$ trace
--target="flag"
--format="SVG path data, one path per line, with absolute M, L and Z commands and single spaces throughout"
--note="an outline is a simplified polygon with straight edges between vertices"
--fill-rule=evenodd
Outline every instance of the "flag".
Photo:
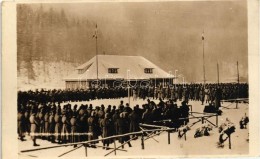
M 95 32 L 93 36 L 93 38 L 97 38 L 98 31 L 97 28 L 97 23 L 96 25 Z
M 204 40 L 204 32 L 203 30 L 202 36 L 202 40 Z

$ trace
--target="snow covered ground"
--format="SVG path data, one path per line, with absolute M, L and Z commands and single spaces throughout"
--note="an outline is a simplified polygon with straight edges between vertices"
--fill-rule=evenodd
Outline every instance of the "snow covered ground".
M 23 61 L 21 61 L 21 67 L 19 71 L 18 70 L 17 84 L 18 90 L 23 90 L 21 91 L 40 89 L 42 88 L 47 89 L 64 89 L 65 87 L 65 82 L 63 79 L 75 71 L 75 68 L 81 64 L 66 62 L 61 61 L 53 62 L 46 61 L 46 63 L 43 63 L 43 61 L 39 61 L 35 60 L 32 62 L 32 66 L 34 71 L 34 79 L 32 79 L 28 80 L 28 71 L 26 68 L 26 63 Z
M 219 118 L 219 125 L 228 117 L 234 124 L 235 122 L 236 128 L 235 133 L 232 134 L 231 139 L 232 147 L 230 150 L 228 147 L 228 141 L 225 142 L 224 148 L 217 148 L 217 143 L 219 135 L 217 127 L 210 131 L 210 136 L 206 136 L 194 138 L 195 129 L 201 126 L 201 121 L 193 126 L 190 131 L 187 132 L 187 139 L 185 142 L 184 138 L 179 139 L 177 136 L 177 133 L 170 133 L 171 144 L 168 144 L 168 134 L 165 132 L 158 136 L 153 137 L 158 141 L 158 143 L 152 139 L 145 140 L 144 144 L 145 150 L 141 149 L 141 142 L 140 138 L 131 142 L 132 146 L 129 149 L 128 145 L 125 145 L 125 149 L 128 152 L 120 151 L 116 151 L 116 157 L 133 156 L 143 156 L 147 157 L 152 156 L 186 156 L 195 155 L 198 157 L 212 155 L 226 156 L 229 155 L 247 155 L 249 152 L 249 142 L 247 141 L 249 132 L 248 129 L 239 129 L 239 121 L 246 112 L 248 115 L 248 104 L 239 103 L 238 109 L 234 109 L 236 104 L 227 103 L 223 103 L 223 106 L 228 106 L 232 109 L 222 109 L 223 113 Z M 36 157 L 57 157 L 63 153 L 73 149 L 72 145 L 71 146 L 63 147 L 44 150 L 30 152 L 24 153 L 19 153 L 19 157 L 27 156 Z M 105 150 L 101 148 L 94 149 L 89 147 L 87 150 L 87 157 L 102 157 L 111 150 Z M 85 149 L 86 148 L 82 147 L 78 149 L 63 156 L 64 158 L 85 157 Z M 93 106 L 103 104 L 107 105 L 108 103 L 112 105 L 118 105 L 120 101 L 119 99 L 114 99 L 110 100 L 98 100 L 82 103 L 92 103 Z M 19 151 L 29 149 L 36 148 L 32 146 L 32 142 L 29 136 L 26 137 L 27 141 L 21 142 L 20 140 L 18 146 Z M 193 111 L 199 112 L 203 112 L 204 106 L 200 102 L 192 101 L 189 104 L 193 105 Z M 49 142 L 41 140 L 37 140 L 37 143 L 41 145 L 37 148 L 52 146 L 58 144 L 52 144 Z M 138 104 L 141 106 L 141 104 L 147 102 L 142 100 L 134 101 L 133 102 L 131 98 L 131 106 Z M 215 123 L 216 117 L 208 119 L 213 123 Z M 196 119 L 191 119 L 190 124 L 198 120 Z M 114 153 L 112 153 L 107 157 L 115 157 Z M 128 98 L 124 98 L 124 103 L 128 102 Z M 116 145 L 119 146 L 119 142 L 116 142 Z M 114 145 L 112 144 L 110 145 L 111 149 Z M 101 141 L 98 145 L 102 145 Z M 81 103 L 76 103 L 79 105 Z M 180 105 L 180 102 L 177 103 Z

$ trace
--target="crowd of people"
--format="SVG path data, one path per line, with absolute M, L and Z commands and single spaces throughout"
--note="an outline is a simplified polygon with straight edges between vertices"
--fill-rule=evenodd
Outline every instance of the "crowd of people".
M 125 105 L 122 100 L 118 106 L 107 105 L 106 109 L 104 105 L 94 107 L 91 105 L 80 105 L 80 106 L 68 104 L 64 105 L 62 109 L 60 105 L 51 104 L 53 105 L 37 105 L 31 102 L 29 106 L 18 109 L 18 132 L 20 140 L 24 141 L 24 134 L 27 133 L 32 137 L 34 146 L 39 146 L 36 142 L 36 138 L 40 138 L 46 140 L 48 140 L 53 143 L 69 143 L 98 139 L 99 136 L 106 137 L 123 134 L 130 132 L 136 132 L 140 130 L 139 125 L 140 123 L 151 124 L 155 121 L 161 121 L 167 119 L 172 119 L 168 126 L 177 128 L 181 125 L 188 123 L 188 119 L 178 120 L 181 118 L 187 118 L 189 114 L 189 107 L 184 100 L 179 108 L 175 102 L 171 100 L 164 102 L 161 98 L 158 104 L 148 99 L 146 104 L 143 104 L 141 108 L 137 105 L 132 109 L 127 102 Z M 131 136 L 126 136 L 118 138 L 119 142 L 123 143 L 129 140 Z M 104 140 L 103 143 L 104 147 L 109 145 L 113 140 Z M 129 141 L 128 144 L 131 148 L 131 144 Z M 134 134 L 132 137 L 137 137 Z M 95 141 L 92 146 L 94 147 Z
M 98 139 L 100 135 L 104 138 L 109 136 L 122 134 L 139 131 L 139 123 L 152 124 L 170 119 L 170 123 L 162 123 L 169 127 L 178 128 L 183 125 L 188 124 L 189 108 L 188 104 L 189 100 L 194 100 L 201 101 L 202 103 L 206 102 L 218 104 L 223 99 L 248 98 L 248 84 L 191 84 L 189 85 L 176 85 L 173 87 L 163 87 L 160 85 L 157 87 L 141 87 L 131 88 L 131 94 L 134 100 L 137 98 L 147 99 L 147 103 L 141 106 L 137 105 L 131 108 L 128 103 L 124 104 L 122 100 L 118 106 L 106 105 L 95 106 L 85 104 L 79 105 L 64 104 L 61 106 L 63 102 L 87 101 L 97 99 L 101 99 L 122 98 L 127 96 L 128 92 L 127 88 L 101 88 L 97 89 L 93 88 L 86 90 L 54 90 L 18 91 L 18 132 L 19 138 L 22 142 L 26 133 L 30 135 L 33 141 L 33 146 L 38 146 L 36 139 L 48 140 L 53 143 L 71 143 Z M 127 136 L 116 138 L 120 143 L 124 143 L 132 137 L 137 138 L 138 136 Z M 108 146 L 114 140 L 102 140 L 104 148 Z M 181 106 L 177 106 L 177 100 L 183 101 Z M 87 145 L 94 147 L 97 141 Z M 159 103 L 155 103 L 152 99 L 159 99 Z M 131 142 L 127 142 L 130 147 Z
M 161 98 L 163 99 L 167 99 L 192 100 L 201 101 L 203 105 L 203 103 L 214 102 L 215 98 L 228 99 L 244 98 L 248 98 L 248 83 L 242 83 L 238 84 L 236 83 L 223 83 L 219 84 L 184 84 L 169 85 L 164 87 L 160 84 L 156 86 L 136 87 L 130 87 L 130 97 L 131 95 L 135 101 L 138 98 L 144 99 L 148 98 L 157 99 Z M 128 88 L 124 87 L 99 87 L 101 88 L 77 89 L 72 90 L 68 89 L 60 90 L 62 89 L 44 90 L 44 89 L 32 91 L 33 90 L 25 91 L 18 91 L 18 105 L 25 104 L 29 101 L 33 101 L 39 103 L 57 102 L 60 103 L 64 102 L 87 101 L 97 99 L 108 99 L 123 98 L 128 96 Z

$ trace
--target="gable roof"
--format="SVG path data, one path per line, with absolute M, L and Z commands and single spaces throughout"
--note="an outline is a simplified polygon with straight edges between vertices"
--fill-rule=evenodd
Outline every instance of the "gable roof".
M 135 80 L 133 79 L 141 80 L 139 79 L 161 78 L 173 78 L 174 76 L 166 72 L 150 61 L 141 56 L 130 56 L 110 55 L 97 55 L 98 57 L 98 78 L 101 79 L 128 79 Z M 92 58 L 87 62 L 83 64 L 76 68 L 75 72 L 69 76 L 65 78 L 66 81 L 85 80 L 92 80 L 97 79 L 97 65 L 96 56 Z M 108 68 L 118 68 L 118 73 L 108 73 Z M 153 69 L 152 73 L 145 73 L 144 70 L 146 68 L 151 68 Z M 79 74 L 79 70 L 82 70 L 81 74 Z

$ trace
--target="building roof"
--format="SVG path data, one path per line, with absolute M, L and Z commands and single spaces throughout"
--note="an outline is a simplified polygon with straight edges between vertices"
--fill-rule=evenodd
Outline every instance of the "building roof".
M 142 79 L 161 78 L 173 78 L 174 76 L 166 72 L 153 63 L 141 56 L 130 56 L 110 55 L 99 55 L 97 56 L 98 60 L 98 79 L 128 79 L 132 80 L 136 79 L 138 80 Z M 92 80 L 97 79 L 97 60 L 95 55 L 94 57 L 87 62 L 77 67 L 74 73 L 65 78 L 65 81 L 86 80 Z M 108 68 L 117 68 L 118 73 L 108 73 Z M 153 70 L 152 73 L 145 73 L 144 70 L 146 68 L 150 68 Z M 81 73 L 78 73 L 80 69 Z

